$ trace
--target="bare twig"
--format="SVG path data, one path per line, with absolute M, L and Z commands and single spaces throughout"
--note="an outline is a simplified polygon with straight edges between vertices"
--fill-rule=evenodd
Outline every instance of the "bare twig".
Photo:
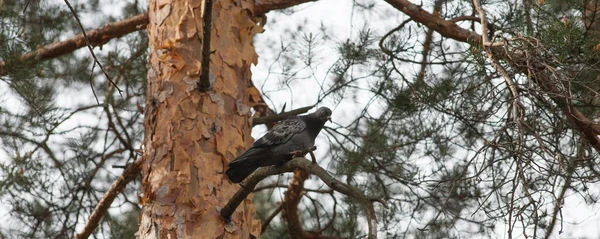
M 494 57 L 493 53 L 489 47 L 493 45 L 490 41 L 487 34 L 483 34 L 482 35 L 482 45 L 487 56 L 490 62 L 494 67 L 502 76 L 513 97 L 512 107 L 512 114 L 514 118 L 514 122 L 521 127 L 522 111 L 520 107 L 522 106 L 519 99 L 519 93 L 517 89 L 517 86 L 502 65 L 499 64 Z M 478 0 L 473 0 L 474 6 L 480 17 L 481 30 L 484 33 L 488 31 L 485 13 Z
M 334 190 L 354 199 L 362 206 L 367 218 L 368 232 L 368 238 L 373 239 L 377 238 L 377 222 L 374 208 L 370 199 L 365 196 L 362 191 L 357 189 L 352 186 L 339 181 L 332 176 L 324 169 L 318 165 L 313 163 L 309 160 L 302 158 L 296 158 L 281 166 L 271 166 L 258 169 L 253 175 L 248 178 L 240 188 L 223 208 L 220 213 L 225 221 L 229 221 L 233 213 L 239 204 L 251 193 L 258 182 L 269 176 L 289 172 L 293 172 L 295 169 L 300 168 L 307 170 L 312 174 L 318 177 L 327 185 Z
M 92 92 L 98 105 L 100 105 L 100 103 L 94 88 L 93 73 L 94 70 L 96 65 L 96 62 L 94 61 L 92 66 L 92 70 L 91 68 L 89 78 L 90 87 L 92 90 Z
M 139 158 L 126 168 L 123 172 L 113 183 L 109 189 L 95 207 L 82 231 L 75 237 L 78 239 L 84 239 L 88 238 L 91 234 L 97 227 L 100 220 L 104 215 L 116 197 L 125 187 L 129 182 L 136 178 L 139 173 L 141 169 L 142 158 Z
M 473 2 L 474 6 L 480 17 L 480 21 L 482 32 L 482 44 L 485 48 L 485 46 L 489 46 L 490 42 L 490 41 L 487 34 L 487 22 L 486 20 L 485 13 L 482 8 L 478 0 L 473 0 Z
M 558 219 L 561 221 L 561 227 L 559 231 L 559 235 L 562 234 L 563 230 L 562 210 L 562 206 L 564 202 L 565 195 L 569 188 L 571 188 L 572 178 L 574 171 L 574 167 L 569 167 L 567 171 L 567 176 L 564 183 L 561 188 L 558 196 L 555 200 L 554 211 L 553 209 L 551 220 L 547 228 L 545 238 L 551 238 L 552 233 Z M 560 212 L 560 219 L 557 217 Z
M 427 34 L 426 32 L 425 40 L 423 44 L 422 57 L 420 65 L 420 69 L 418 74 L 416 80 L 415 79 L 416 84 L 425 84 L 424 78 L 425 78 L 426 73 L 429 60 L 429 55 L 431 51 L 433 43 L 433 36 L 434 30 L 432 29 L 428 29 Z M 443 1 L 439 0 L 436 0 L 434 4 L 434 8 L 433 9 L 434 15 L 440 15 L 441 8 Z

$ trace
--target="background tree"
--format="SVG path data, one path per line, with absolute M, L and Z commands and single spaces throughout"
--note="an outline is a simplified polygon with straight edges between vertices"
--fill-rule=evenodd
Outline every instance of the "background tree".
M 236 188 L 220 178 L 219 167 L 249 143 L 249 126 L 272 122 L 274 112 L 287 111 L 299 104 L 336 106 L 333 124 L 325 132 L 330 143 L 318 142 L 318 162 L 340 180 L 366 193 L 375 203 L 380 237 L 496 237 L 500 235 L 554 238 L 559 232 L 574 233 L 581 222 L 570 205 L 584 205 L 591 210 L 597 203 L 599 128 L 596 122 L 597 114 L 598 45 L 596 1 L 429 1 L 420 5 L 404 0 L 352 2 L 349 34 L 341 35 L 340 30 L 308 20 L 284 25 L 280 21 L 318 9 L 326 0 L 268 15 L 267 31 L 285 33 L 274 41 L 268 37 L 256 41 L 271 47 L 259 53 L 268 63 L 254 79 L 261 93 L 247 82 L 249 62 L 227 63 L 229 49 L 251 50 L 231 47 L 231 38 L 248 47 L 263 13 L 275 8 L 286 8 L 299 3 L 229 6 L 223 2 L 216 2 L 214 36 L 223 38 L 211 56 L 211 71 L 216 80 L 213 96 L 194 89 L 199 67 L 194 64 L 202 39 L 191 38 L 201 24 L 198 6 L 180 6 L 175 3 L 150 3 L 151 67 L 146 69 L 147 37 L 143 31 L 128 35 L 148 23 L 144 4 L 133 2 L 122 7 L 124 15 L 102 9 L 98 2 L 73 2 L 73 13 L 66 5 L 31 1 L 25 6 L 10 1 L 2 1 L 0 70 L 3 88 L 8 94 L 2 106 L 0 132 L 5 159 L 2 164 L 0 193 L 11 222 L 2 228 L 2 235 L 13 237 L 70 237 L 85 230 L 89 215 L 104 216 L 94 234 L 103 237 L 130 238 L 137 229 L 140 208 L 135 193 L 138 185 L 129 184 L 145 158 L 141 204 L 146 206 L 140 233 L 149 233 L 148 217 L 159 222 L 161 235 L 194 232 L 180 225 L 193 216 L 169 223 L 160 220 L 185 214 L 207 215 L 196 222 L 215 229 L 214 234 L 247 233 L 225 226 L 218 217 L 213 201 L 227 200 Z M 279 177 L 270 177 L 255 188 L 254 200 L 265 238 L 287 236 L 356 238 L 366 236 L 365 215 L 359 203 L 299 171 Z M 96 48 L 97 62 L 84 51 L 63 55 L 86 45 L 82 38 L 63 39 L 81 32 L 74 15 L 80 16 L 85 27 L 115 22 L 88 34 L 88 42 Z M 193 186 L 193 163 L 212 162 L 201 167 L 210 177 L 205 186 Z M 242 216 L 250 223 L 252 208 L 245 206 L 232 219 L 237 223 Z M 189 109 L 206 102 L 209 119 L 193 124 L 205 111 Z M 238 148 L 223 148 L 223 135 L 245 135 L 230 142 Z M 146 147 L 142 147 L 141 111 L 146 114 Z M 90 95 L 76 98 L 74 92 L 90 92 L 91 83 L 100 104 Z M 202 134 L 212 119 L 223 128 Z M 185 136 L 185 124 L 195 125 L 193 136 Z M 110 188 L 125 187 L 123 193 L 104 194 Z M 254 112 L 253 125 L 247 122 L 243 112 Z M 157 212 L 178 204 L 172 215 Z M 312 85 L 318 94 L 302 94 Z M 217 84 L 231 81 L 226 91 Z M 106 22 L 89 22 L 89 15 Z M 221 24 L 230 24 L 232 30 L 224 31 Z M 218 13 L 232 11 L 237 18 Z M 97 209 L 112 207 L 106 214 Z M 218 19 L 236 19 L 234 24 Z M 159 160 L 171 154 L 174 160 Z M 163 133 L 170 132 L 171 144 Z M 238 67 L 234 74 L 223 73 Z M 196 99 L 185 106 L 186 98 Z M 253 22 L 247 29 L 239 26 Z M 308 107 L 292 113 L 306 112 Z

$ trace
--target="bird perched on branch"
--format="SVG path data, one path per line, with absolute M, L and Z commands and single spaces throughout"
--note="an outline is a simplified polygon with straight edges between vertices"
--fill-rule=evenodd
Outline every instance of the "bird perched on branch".
M 273 165 L 282 165 L 289 161 L 295 157 L 305 155 L 314 145 L 315 139 L 327 121 L 331 121 L 331 117 L 332 111 L 326 107 L 322 107 L 310 114 L 299 116 L 295 116 L 282 121 L 276 125 L 262 137 L 255 141 L 253 145 L 246 151 L 228 164 L 229 167 L 225 173 L 233 183 L 239 183 L 258 168 Z

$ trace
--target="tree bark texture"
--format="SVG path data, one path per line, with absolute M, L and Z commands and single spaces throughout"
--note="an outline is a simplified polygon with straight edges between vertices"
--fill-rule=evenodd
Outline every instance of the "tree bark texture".
M 248 87 L 251 81 L 250 64 L 257 62 L 257 56 L 252 45 L 253 35 L 263 30 L 251 16 L 249 1 L 218 0 L 213 3 L 212 16 L 210 71 L 212 90 L 203 93 L 197 89 L 202 67 L 202 29 L 203 1 L 149 0 L 149 18 L 148 31 L 150 46 L 147 93 L 145 117 L 144 161 L 142 171 L 143 181 L 139 200 L 143 206 L 138 234 L 138 238 L 249 238 L 260 234 L 261 222 L 254 219 L 255 209 L 250 198 L 246 199 L 232 216 L 230 223 L 225 223 L 220 217 L 219 211 L 240 186 L 230 183 L 223 173 L 227 163 L 252 143 Z

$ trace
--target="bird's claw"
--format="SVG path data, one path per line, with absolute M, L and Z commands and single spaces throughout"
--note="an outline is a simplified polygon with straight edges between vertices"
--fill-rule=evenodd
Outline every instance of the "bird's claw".
M 293 158 L 305 155 L 306 153 L 310 153 L 312 161 L 312 163 L 315 163 L 316 165 L 316 158 L 313 152 L 314 151 L 318 148 L 315 146 L 313 146 L 310 148 L 302 150 L 298 150 L 290 152 Z
M 295 158 L 299 156 L 300 155 L 302 155 L 303 151 L 304 150 L 297 150 L 295 151 L 290 152 L 291 156 L 292 154 L 292 158 Z

